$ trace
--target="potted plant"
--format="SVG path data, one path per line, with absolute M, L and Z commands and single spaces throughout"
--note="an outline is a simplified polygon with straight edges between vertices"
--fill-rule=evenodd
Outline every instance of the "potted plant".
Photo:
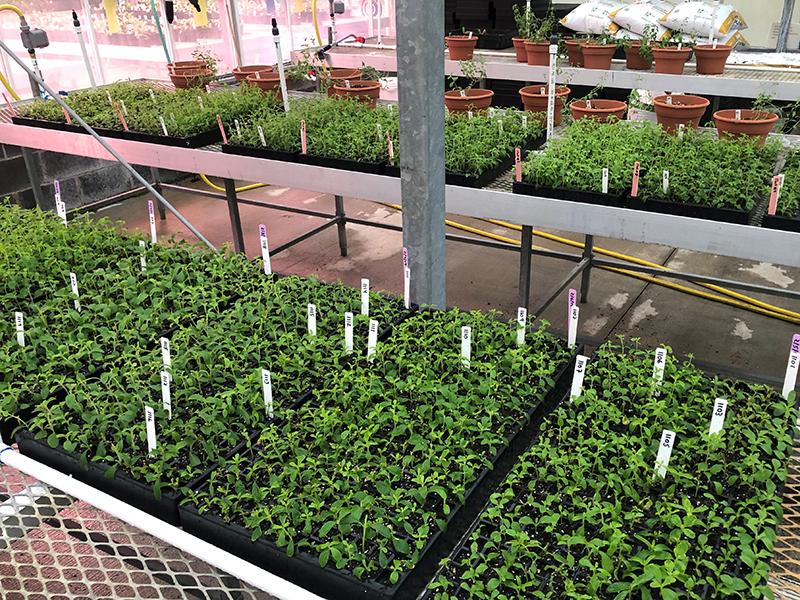
M 265 73 L 272 72 L 275 67 L 271 65 L 248 65 L 235 68 L 231 71 L 238 84 L 242 84 L 248 76 L 256 72 Z
M 632 70 L 651 70 L 653 63 L 653 54 L 651 45 L 655 42 L 655 37 L 657 28 L 653 26 L 646 26 L 642 40 L 632 40 L 628 38 L 623 40 L 623 46 L 626 56 L 626 68 Z
M 264 96 L 277 92 L 277 95 L 282 99 L 283 95 L 280 83 L 280 73 L 276 70 L 268 72 L 263 72 L 258 71 L 246 77 L 246 82 L 250 85 L 259 88 Z M 288 85 L 290 75 L 286 72 L 285 79 Z
M 454 75 L 449 76 L 451 90 L 445 93 L 445 107 L 452 113 L 485 112 L 491 104 L 494 91 L 473 88 L 480 80 L 486 78 L 485 63 L 485 58 L 481 55 L 478 59 L 470 61 L 460 61 L 460 67 L 464 77 L 469 81 L 466 87 L 460 87 L 458 76 Z
M 713 116 L 720 138 L 726 137 L 737 138 L 743 137 L 750 138 L 758 138 L 758 145 L 763 145 L 766 141 L 768 135 L 772 130 L 779 117 L 776 113 L 756 108 L 758 101 L 754 105 L 754 109 L 728 109 L 715 112 Z
M 723 74 L 727 59 L 734 48 L 728 45 L 714 44 L 695 45 L 694 51 L 696 62 L 696 70 L 698 74 L 711 75 Z
M 537 118 L 546 121 L 547 117 L 549 86 L 541 84 L 537 84 L 521 88 L 519 92 L 522 98 L 525 111 L 538 113 Z M 567 86 L 556 86 L 555 95 L 554 118 L 554 125 L 558 125 L 561 121 L 562 115 L 562 111 L 571 90 Z
M 550 36 L 555 25 L 555 19 L 551 10 L 545 17 L 538 20 L 532 12 L 528 12 L 527 17 L 529 29 L 527 37 L 523 43 L 526 54 L 527 65 L 549 66 L 549 58 Z
M 583 66 L 588 69 L 610 70 L 612 60 L 617 48 L 617 43 L 605 28 L 600 35 L 594 40 L 590 41 L 582 47 Z
M 700 120 L 709 104 L 708 100 L 699 96 L 674 94 L 658 96 L 653 99 L 654 108 L 657 116 L 658 124 L 662 126 L 667 133 L 676 134 L 681 124 L 694 129 L 698 129 Z
M 381 83 L 377 81 L 362 81 L 358 80 L 351 82 L 347 80 L 342 83 L 334 83 L 333 88 L 335 95 L 351 99 L 355 99 L 369 105 L 371 109 L 377 107 L 377 101 L 380 95 Z
M 588 41 L 588 37 L 586 38 L 573 37 L 572 39 L 565 39 L 564 44 L 568 58 L 569 66 L 580 68 L 584 66 L 583 51 L 583 47 Z
M 588 95 L 581 99 L 574 100 L 570 103 L 570 107 L 574 121 L 589 118 L 602 122 L 612 120 L 623 120 L 627 107 L 626 103 L 616 100 L 596 99 L 597 94 L 602 87 L 598 86 L 591 91 Z
M 527 53 L 525 47 L 525 41 L 530 38 L 531 25 L 530 21 L 532 13 L 529 9 L 521 10 L 519 4 L 514 4 L 513 9 L 514 17 L 518 30 L 519 37 L 513 37 L 512 40 L 515 50 L 516 61 L 523 63 L 527 62 Z
M 204 68 L 198 68 L 196 69 L 188 69 L 177 72 L 170 72 L 169 75 L 171 81 L 175 88 L 179 89 L 202 88 L 213 80 L 213 74 L 211 70 Z
M 204 68 L 206 67 L 205 62 L 200 60 L 192 60 L 190 61 L 178 61 L 167 64 L 168 73 L 180 73 L 187 70 L 194 70 Z
M 464 32 L 466 35 L 454 36 L 446 36 L 445 38 L 449 52 L 449 60 L 465 61 L 472 60 L 474 50 L 479 37 L 471 32 Z
M 655 72 L 662 74 L 671 74 L 682 75 L 685 64 L 692 52 L 692 42 L 685 43 L 681 41 L 675 42 L 670 40 L 683 40 L 680 30 L 673 32 L 672 36 L 659 42 L 652 50 L 655 63 Z
M 345 85 L 344 81 L 349 81 L 351 84 L 362 79 L 361 69 L 335 69 L 331 68 L 321 73 L 319 78 L 321 90 L 325 91 L 330 98 L 335 94 L 334 85 Z

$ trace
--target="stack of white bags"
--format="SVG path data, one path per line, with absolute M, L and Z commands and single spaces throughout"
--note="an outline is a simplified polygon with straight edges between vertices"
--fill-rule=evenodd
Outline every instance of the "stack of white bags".
M 693 36 L 701 43 L 705 43 L 711 34 L 720 44 L 741 45 L 748 45 L 740 33 L 747 25 L 742 16 L 728 4 L 718 5 L 716 16 L 712 25 L 713 6 L 711 2 L 699 0 L 688 0 L 677 5 L 661 0 L 637 0 L 631 4 L 625 4 L 611 0 L 589 0 L 572 11 L 560 21 L 563 25 L 579 34 L 599 34 L 606 29 L 618 38 L 641 39 L 647 27 L 656 27 L 656 39 L 663 39 L 672 35 L 673 31 L 679 30 L 687 41 Z

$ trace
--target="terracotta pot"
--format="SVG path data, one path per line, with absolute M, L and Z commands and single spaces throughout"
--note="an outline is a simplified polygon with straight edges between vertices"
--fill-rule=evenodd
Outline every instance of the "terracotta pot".
M 185 70 L 179 73 L 169 73 L 169 77 L 175 88 L 180 89 L 202 88 L 213 79 L 212 72 L 208 69 L 194 69 L 192 70 Z
M 524 63 L 527 62 L 527 53 L 525 47 L 526 38 L 515 37 L 511 39 L 515 49 L 517 63 L 518 62 Z
M 602 45 L 592 43 L 584 45 L 582 49 L 583 63 L 585 68 L 589 69 L 610 70 L 613 57 L 616 50 L 616 45 L 612 44 Z
M 258 71 L 259 78 L 254 74 L 247 76 L 245 81 L 250 85 L 258 87 L 261 90 L 262 96 L 266 97 L 270 94 L 277 94 L 282 100 L 283 98 L 280 82 L 280 76 L 279 72 L 269 72 L 263 73 Z M 285 74 L 285 78 L 288 86 L 289 76 Z
M 465 96 L 461 96 L 461 91 L 447 91 L 445 94 L 445 105 L 450 113 L 465 113 L 472 111 L 475 113 L 485 113 L 492 103 L 493 91 L 482 89 L 471 89 L 465 91 Z
M 681 48 L 679 51 L 676 46 L 675 48 L 653 48 L 653 52 L 655 64 L 655 72 L 663 74 L 674 74 L 679 75 L 683 73 L 685 64 L 691 53 L 691 48 Z
M 381 86 L 380 82 L 374 81 L 355 81 L 348 87 L 341 85 L 333 85 L 334 93 L 338 96 L 350 99 L 356 99 L 360 102 L 367 104 L 372 108 L 376 107 L 380 92 Z
M 187 70 L 206 69 L 206 64 L 204 61 L 195 60 L 191 61 L 179 61 L 167 64 L 167 69 L 169 73 L 179 74 Z
M 697 129 L 701 118 L 709 104 L 708 100 L 698 96 L 673 94 L 669 96 L 665 95 L 654 97 L 653 102 L 658 122 L 667 133 L 673 134 L 677 133 L 680 124 Z M 672 98 L 672 104 L 667 103 L 667 97 Z
M 742 137 L 755 137 L 760 139 L 759 144 L 763 145 L 778 118 L 777 114 L 765 111 L 741 110 L 741 119 L 736 119 L 736 109 L 717 111 L 713 114 L 720 138 L 725 137 L 737 138 Z
M 618 120 L 622 120 L 628 105 L 620 101 L 599 99 L 595 99 L 591 101 L 591 108 L 587 108 L 587 102 L 583 100 L 576 100 L 570 104 L 571 111 L 574 119 L 578 120 L 586 118 L 591 118 L 600 122 L 606 122 L 614 117 Z
M 543 116 L 536 117 L 541 121 L 546 121 L 546 115 L 548 107 L 548 86 L 544 85 L 525 86 L 519 90 L 524 105 L 525 111 L 536 113 L 543 113 Z M 562 117 L 561 112 L 563 109 L 567 98 L 571 90 L 565 86 L 557 86 L 555 94 L 554 121 L 554 125 L 558 125 Z
M 526 54 L 527 65 L 549 66 L 549 43 L 537 43 L 525 41 L 524 46 Z
M 640 56 L 641 44 L 639 43 L 633 43 L 630 48 L 625 48 L 626 60 L 626 68 L 630 70 L 650 70 L 653 65 L 653 60 L 646 60 Z
M 263 74 L 274 71 L 274 66 L 270 65 L 246 65 L 239 68 L 234 68 L 232 72 L 238 84 L 244 82 L 249 75 L 259 72 Z
M 583 58 L 582 47 L 585 43 L 585 40 L 566 40 L 565 43 L 566 43 L 570 67 L 583 67 Z
M 727 59 L 732 51 L 733 47 L 728 45 L 717 45 L 715 49 L 712 45 L 699 45 L 694 48 L 696 63 L 696 69 L 698 74 L 711 75 L 723 74 Z
M 478 36 L 474 35 L 470 38 L 467 36 L 446 36 L 445 38 L 449 52 L 449 58 L 454 61 L 471 60 L 473 56 L 474 50 L 478 40 Z
M 328 69 L 328 75 L 331 83 L 327 89 L 327 94 L 329 98 L 335 95 L 334 88 L 335 84 L 345 85 L 344 82 L 346 80 L 351 82 L 360 81 L 361 79 L 361 73 L 360 69 Z

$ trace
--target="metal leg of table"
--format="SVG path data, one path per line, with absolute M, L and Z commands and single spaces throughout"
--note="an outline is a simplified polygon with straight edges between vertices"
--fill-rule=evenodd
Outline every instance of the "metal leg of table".
M 594 239 L 594 235 L 586 235 L 583 256 L 584 259 L 589 261 L 588 267 L 584 270 L 582 274 L 580 303 L 587 303 L 590 284 L 590 279 L 592 263 L 594 256 L 593 249 Z
M 519 281 L 519 302 L 518 306 L 526 309 L 529 307 L 530 293 L 531 265 L 533 230 L 532 226 L 523 225 L 521 232 L 520 264 Z
M 335 210 L 338 233 L 340 252 L 342 257 L 347 257 L 347 244 L 346 221 L 346 216 L 345 214 L 343 197 L 336 195 L 335 198 Z
M 44 201 L 44 197 L 41 186 L 41 181 L 37 167 L 34 159 L 32 149 L 23 146 L 21 149 L 24 162 L 27 172 L 36 204 L 41 210 L 45 210 Z
M 234 251 L 237 253 L 244 253 L 245 249 L 237 196 L 235 184 L 234 180 L 226 178 L 224 181 L 231 225 L 234 245 Z
M 159 194 L 163 194 L 162 187 L 160 179 L 159 171 L 157 167 L 150 167 L 151 174 L 153 181 L 153 186 Z M 156 201 L 160 218 L 162 220 L 166 220 L 166 210 L 164 206 L 160 201 Z

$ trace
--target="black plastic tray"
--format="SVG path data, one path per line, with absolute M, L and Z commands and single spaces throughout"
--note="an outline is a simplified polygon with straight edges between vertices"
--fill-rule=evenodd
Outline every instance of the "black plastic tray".
M 572 190 L 564 188 L 537 187 L 532 184 L 514 181 L 513 184 L 513 192 L 517 194 L 537 196 L 598 205 L 617 207 L 623 207 L 627 193 L 619 194 L 604 194 L 599 192 Z
M 626 208 L 651 212 L 696 218 L 700 219 L 744 225 L 752 223 L 756 207 L 749 211 L 713 207 L 705 205 L 674 202 L 659 200 L 648 200 L 644 202 L 640 198 L 628 196 L 625 202 Z
M 447 532 L 437 530 L 420 553 L 419 561 L 413 569 L 404 573 L 395 585 L 381 584 L 374 580 L 357 578 L 348 571 L 327 567 L 321 568 L 316 556 L 303 552 L 297 552 L 289 558 L 283 549 L 264 537 L 252 542 L 250 530 L 234 523 L 227 523 L 219 517 L 211 514 L 200 514 L 196 507 L 184 504 L 179 507 L 182 526 L 187 531 L 300 586 L 331 600 L 350 600 L 354 598 L 409 600 L 416 598 L 422 593 L 437 569 L 439 561 L 450 553 L 480 513 L 491 494 L 504 479 L 521 454 L 530 444 L 542 421 L 569 389 L 576 355 L 582 353 L 583 347 L 578 346 L 567 364 L 556 374 L 554 386 L 546 392 L 544 400 L 528 411 L 528 422 L 508 436 L 509 444 L 501 449 L 492 461 L 493 467 L 484 469 L 465 494 L 465 504 L 453 507 L 447 518 Z
M 372 174 L 383 174 L 386 161 L 373 162 L 359 161 L 337 158 L 312 155 L 300 153 L 298 159 L 301 164 L 313 165 L 323 167 L 339 169 Z
M 268 149 L 270 148 L 234 145 L 228 144 L 223 144 L 222 149 L 224 154 L 231 154 L 243 156 L 247 156 L 265 159 L 296 163 L 298 160 L 299 152 L 290 152 Z
M 179 137 L 150 134 L 130 131 L 124 133 L 124 139 L 134 141 L 175 147 L 196 148 L 207 146 L 218 142 L 222 140 L 222 134 L 217 127 L 190 137 Z
M 89 134 L 82 126 L 73 124 L 26 118 L 27 117 L 12 116 L 12 123 L 19 125 L 62 131 L 85 134 Z M 125 132 L 121 130 L 115 130 L 104 128 L 93 127 L 96 133 L 103 137 L 122 139 L 125 137 Z
M 775 230 L 788 231 L 800 233 L 800 215 L 793 217 L 785 217 L 770 215 L 764 215 L 762 223 L 762 227 Z

